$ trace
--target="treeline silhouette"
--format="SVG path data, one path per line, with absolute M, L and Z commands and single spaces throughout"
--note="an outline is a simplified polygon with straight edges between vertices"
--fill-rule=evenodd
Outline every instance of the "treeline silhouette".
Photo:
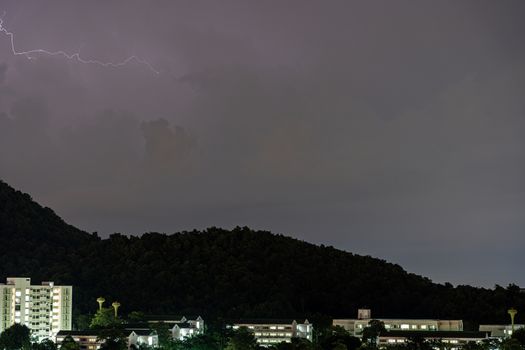
M 114 234 L 105 240 L 82 231 L 64 222 L 51 209 L 42 207 L 33 201 L 29 195 L 16 191 L 0 180 L 0 283 L 8 276 L 30 276 L 35 284 L 47 280 L 74 286 L 74 311 L 76 315 L 92 313 L 97 309 L 96 297 L 103 296 L 108 300 L 119 300 L 122 312 L 140 311 L 151 314 L 166 314 L 199 315 L 209 320 L 236 318 L 308 318 L 317 322 L 328 323 L 331 318 L 355 318 L 357 308 L 365 307 L 372 308 L 374 317 L 456 318 L 465 320 L 467 329 L 475 329 L 478 323 L 508 322 L 506 310 L 511 306 L 525 311 L 525 294 L 515 285 L 490 289 L 434 283 L 428 279 L 405 271 L 398 265 L 367 256 L 360 256 L 330 247 L 318 246 L 292 238 L 263 231 L 255 231 L 245 227 L 228 230 L 213 227 L 203 231 L 182 232 L 173 234 L 147 233 L 139 237 Z

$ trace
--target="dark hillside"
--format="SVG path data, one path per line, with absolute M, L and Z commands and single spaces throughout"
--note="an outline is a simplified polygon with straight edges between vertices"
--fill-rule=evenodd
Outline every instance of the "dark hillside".
M 47 279 L 50 271 L 57 275 L 59 271 L 71 268 L 62 265 L 67 254 L 94 240 L 92 236 L 66 223 L 50 209 L 41 206 L 37 203 L 27 194 L 15 190 L 0 180 L 0 276 L 17 275 L 28 273 L 36 280 Z
M 0 181 L 0 279 L 10 276 L 23 275 L 32 277 L 35 281 L 48 280 L 74 285 L 74 302 L 76 312 L 93 312 L 96 308 L 96 297 L 105 296 L 107 300 L 120 300 L 124 313 L 134 310 L 160 314 L 172 313 L 199 314 L 209 319 L 237 317 L 355 317 L 357 307 L 369 306 L 376 317 L 410 317 L 455 318 L 467 320 L 469 324 L 507 321 L 506 309 L 512 305 L 520 310 L 525 310 L 525 295 L 515 286 L 491 289 L 435 284 L 426 278 L 408 273 L 399 266 L 376 258 L 356 255 L 330 247 L 319 246 L 268 232 L 239 228 L 230 231 L 216 228 L 206 230 L 171 234 L 148 233 L 138 238 L 115 234 L 107 239 L 100 240 L 67 224 L 51 211 L 32 201 L 30 196 L 16 191 Z

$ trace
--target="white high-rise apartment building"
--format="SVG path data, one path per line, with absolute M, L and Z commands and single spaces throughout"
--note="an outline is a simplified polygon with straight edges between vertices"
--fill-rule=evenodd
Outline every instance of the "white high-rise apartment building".
M 31 278 L 17 278 L 7 278 L 7 284 L 0 284 L 0 333 L 16 323 L 27 326 L 31 331 L 31 336 L 40 341 L 47 338 L 53 341 L 60 330 L 71 330 L 72 318 L 72 286 L 57 286 L 52 282 L 42 282 L 42 285 L 31 285 Z

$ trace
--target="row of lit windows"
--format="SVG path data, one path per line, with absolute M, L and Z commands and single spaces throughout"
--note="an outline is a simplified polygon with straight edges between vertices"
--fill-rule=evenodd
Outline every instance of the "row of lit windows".
M 405 341 L 405 339 L 387 339 L 387 342 L 390 343 L 404 343 Z M 447 340 L 449 339 L 443 339 L 442 342 L 445 343 L 457 344 L 459 341 L 456 339 Z
M 292 329 L 292 327 L 290 326 L 270 326 L 259 325 L 255 326 L 247 326 L 247 328 L 251 329 L 270 330 L 279 330 Z M 232 328 L 237 329 L 240 327 L 237 325 Z
M 264 336 L 281 337 L 291 337 L 292 335 L 292 333 L 265 333 L 255 332 L 254 335 L 257 336 Z
M 419 329 L 424 330 L 436 330 L 436 326 L 434 325 L 429 325 L 423 324 L 419 325 L 415 324 L 409 325 L 411 324 L 399 324 L 401 325 L 395 324 L 385 324 L 385 328 L 388 329 L 392 329 L 411 330 L 409 329 L 415 330 Z M 359 324 L 356 326 L 358 329 L 362 329 L 366 327 L 368 325 Z
M 261 338 L 263 339 L 258 339 L 258 342 L 263 343 L 278 343 L 285 342 L 289 343 L 291 342 L 290 339 L 273 339 Z
M 403 343 L 406 341 L 403 339 L 388 339 L 387 342 L 390 343 Z
M 437 329 L 435 325 L 429 325 L 423 324 L 419 325 L 415 324 L 410 325 L 406 324 L 401 324 L 400 326 L 399 324 L 399 328 L 403 330 L 408 330 L 410 329 L 415 330 L 419 329 L 424 330 L 429 330 L 427 329 L 433 330 Z M 387 329 L 394 328 L 398 328 L 398 326 L 398 325 L 393 324 L 395 325 L 385 325 L 386 330 Z

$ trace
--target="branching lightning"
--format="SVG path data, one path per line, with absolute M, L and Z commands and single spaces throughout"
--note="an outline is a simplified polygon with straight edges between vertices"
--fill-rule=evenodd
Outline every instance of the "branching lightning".
M 132 62 L 136 62 L 147 67 L 151 71 L 156 74 L 160 74 L 160 72 L 156 69 L 147 61 L 135 55 L 130 56 L 124 60 L 119 62 L 106 62 L 90 59 L 83 59 L 78 52 L 71 54 L 69 54 L 64 51 L 49 51 L 41 48 L 24 51 L 17 51 L 15 46 L 14 33 L 10 32 L 3 26 L 5 13 L 5 11 L 0 20 L 0 31 L 9 37 L 10 41 L 12 54 L 16 56 L 23 56 L 30 60 L 34 58 L 33 55 L 40 54 L 51 56 L 61 56 L 70 60 L 75 60 L 81 63 L 97 65 L 104 67 L 120 68 Z

